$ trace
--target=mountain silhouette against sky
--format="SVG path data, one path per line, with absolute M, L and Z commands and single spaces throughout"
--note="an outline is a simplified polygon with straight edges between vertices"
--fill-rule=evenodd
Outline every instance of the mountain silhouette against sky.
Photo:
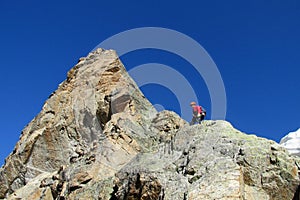
M 20 139 L 0 170 L 0 198 L 15 199 L 98 199 L 109 200 L 128 199 L 137 200 L 156 199 L 163 200 L 229 199 L 266 200 L 299 199 L 299 158 L 290 155 L 287 150 L 274 141 L 243 133 L 233 127 L 230 123 L 220 120 L 206 120 L 200 125 L 191 126 L 174 112 L 165 110 L 158 112 L 142 93 L 126 71 L 115 51 L 111 50 L 97 49 L 81 59 L 67 74 L 67 78 L 49 98 L 45 103 L 41 111 L 23 130 Z

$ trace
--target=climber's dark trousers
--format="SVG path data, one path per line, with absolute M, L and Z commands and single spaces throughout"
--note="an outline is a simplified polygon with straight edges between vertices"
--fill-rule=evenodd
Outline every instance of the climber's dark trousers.
M 204 116 L 202 115 L 199 117 L 194 117 L 196 116 L 193 117 L 191 123 L 190 121 L 190 125 L 195 125 L 193 124 L 197 123 L 201 124 L 201 122 L 204 118 Z

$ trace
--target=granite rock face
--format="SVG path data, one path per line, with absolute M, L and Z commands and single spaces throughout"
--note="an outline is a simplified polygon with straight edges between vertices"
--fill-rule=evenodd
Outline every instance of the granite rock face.
M 79 61 L 69 72 L 67 78 L 49 98 L 38 116 L 24 129 L 14 150 L 8 157 L 0 170 L 0 198 L 15 199 L 76 199 L 131 200 L 135 199 L 148 200 L 156 199 L 163 200 L 230 199 L 279 199 L 299 199 L 299 183 L 297 159 L 289 155 L 285 149 L 273 141 L 242 133 L 224 121 L 206 121 L 200 125 L 190 126 L 174 112 L 168 111 L 157 112 L 140 91 L 128 74 L 114 51 L 98 49 Z

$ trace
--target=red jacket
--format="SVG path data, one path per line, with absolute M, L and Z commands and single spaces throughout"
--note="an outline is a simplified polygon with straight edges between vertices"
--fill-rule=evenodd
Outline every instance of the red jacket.
M 202 107 L 197 105 L 197 107 L 196 105 L 193 109 L 193 114 L 196 115 L 201 114 L 203 112 Z

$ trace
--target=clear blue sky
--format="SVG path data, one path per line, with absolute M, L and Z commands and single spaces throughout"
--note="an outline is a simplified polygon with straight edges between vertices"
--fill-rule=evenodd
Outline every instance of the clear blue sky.
M 232 1 L 150 1 L 94 1 L 7 1 L 1 0 L 0 5 L 0 54 L 1 76 L 0 82 L 1 92 L 0 104 L 1 108 L 0 127 L 0 164 L 13 149 L 24 126 L 31 121 L 40 110 L 44 102 L 49 96 L 65 78 L 68 70 L 77 62 L 78 58 L 87 55 L 89 51 L 106 38 L 122 31 L 133 28 L 148 26 L 164 27 L 179 31 L 197 40 L 208 52 L 214 60 L 220 71 L 226 87 L 228 106 L 227 120 L 240 130 L 278 141 L 285 134 L 300 127 L 299 119 L 300 107 L 300 77 L 300 0 L 282 1 Z M 130 53 L 121 58 L 128 69 L 136 65 L 151 62 L 157 62 L 176 67 L 188 65 L 185 61 L 172 54 L 156 50 L 143 50 Z M 162 104 L 165 108 L 177 111 L 178 105 L 172 93 L 165 88 L 156 85 L 143 87 L 144 94 L 155 104 Z M 205 84 L 200 81 L 196 87 L 203 104 L 209 111 L 210 107 L 210 99 Z

